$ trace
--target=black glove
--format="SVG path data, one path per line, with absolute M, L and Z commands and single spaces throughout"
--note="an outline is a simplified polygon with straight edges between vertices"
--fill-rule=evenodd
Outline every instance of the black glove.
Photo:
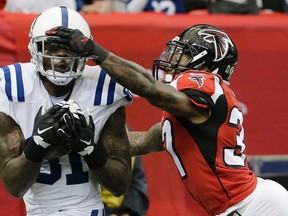
M 66 140 L 72 151 L 79 153 L 84 159 L 88 165 L 92 169 L 96 169 L 102 167 L 106 163 L 107 159 L 107 155 L 105 151 L 101 148 L 97 147 L 94 141 L 95 126 L 92 117 L 87 110 L 83 113 L 81 109 L 77 103 L 73 103 L 69 108 L 69 113 L 64 113 L 63 117 L 66 127 L 57 129 L 60 135 L 61 133 L 62 138 Z
M 55 27 L 47 31 L 46 30 L 46 35 L 49 36 L 57 36 L 55 37 L 49 37 L 47 38 L 47 42 L 51 42 L 52 43 L 57 44 L 58 48 L 64 49 L 77 54 L 78 56 L 85 57 L 94 56 L 94 61 L 98 64 L 102 63 L 107 57 L 109 53 L 109 52 L 94 42 L 91 38 L 87 38 L 80 30 L 76 29 L 72 29 L 65 27 L 61 26 L 59 27 Z
M 64 114 L 63 117 L 66 127 L 64 128 L 59 128 L 59 134 L 66 139 L 72 151 L 79 153 L 82 156 L 89 154 L 93 151 L 95 146 L 94 141 L 94 134 L 95 128 L 93 120 L 91 115 L 85 116 L 84 115 L 79 106 L 77 103 L 73 103 L 69 108 L 69 113 Z M 88 118 L 87 120 L 85 119 Z
M 47 105 L 45 102 L 40 108 L 34 120 L 34 126 L 32 134 L 32 137 L 28 140 L 27 144 L 24 149 L 24 153 L 27 159 L 36 162 L 41 162 L 43 159 L 47 148 L 51 145 L 56 145 L 62 141 L 60 135 L 58 134 L 58 130 L 60 126 L 59 122 L 61 118 L 64 114 L 68 112 L 70 106 L 66 102 L 62 102 L 54 105 L 49 109 L 47 109 Z

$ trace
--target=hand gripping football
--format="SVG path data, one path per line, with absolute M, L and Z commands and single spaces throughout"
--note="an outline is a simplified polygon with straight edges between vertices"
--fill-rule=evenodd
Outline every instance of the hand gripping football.
M 67 154 L 71 151 L 71 150 L 67 143 L 66 143 L 61 140 L 59 140 L 59 144 L 55 145 L 52 145 L 47 148 L 44 158 L 45 160 L 49 160 L 53 159 L 58 158 Z

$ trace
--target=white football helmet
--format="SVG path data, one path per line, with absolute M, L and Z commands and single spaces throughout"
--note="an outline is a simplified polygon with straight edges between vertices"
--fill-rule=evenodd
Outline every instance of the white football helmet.
M 36 18 L 32 23 L 29 35 L 30 39 L 28 46 L 28 48 L 32 56 L 31 62 L 35 64 L 37 69 L 41 74 L 49 79 L 53 84 L 58 85 L 66 85 L 74 79 L 82 75 L 84 68 L 88 58 L 76 56 L 77 55 L 70 55 L 63 57 L 48 55 L 44 48 L 44 43 L 49 36 L 46 36 L 45 31 L 46 31 L 54 27 L 63 26 L 73 29 L 77 29 L 81 31 L 87 38 L 92 38 L 90 27 L 86 21 L 79 13 L 74 10 L 64 6 L 60 6 L 51 8 L 45 11 Z M 59 62 L 64 60 L 66 65 L 67 63 L 69 70 L 66 72 L 62 73 L 57 70 L 53 62 Z M 52 69 L 48 70 L 45 70 L 43 64 L 43 58 L 50 59 Z

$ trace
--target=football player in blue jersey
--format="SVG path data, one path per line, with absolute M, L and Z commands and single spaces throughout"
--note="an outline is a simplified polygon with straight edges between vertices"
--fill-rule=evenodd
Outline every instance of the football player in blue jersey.
M 56 26 L 63 26 L 79 30 L 88 38 L 92 38 L 89 26 L 82 16 L 75 11 L 66 7 L 54 7 L 44 12 L 35 19 L 31 26 L 29 49 L 32 56 L 32 61 L 28 63 L 18 63 L 0 68 L 0 172 L 1 178 L 8 193 L 17 198 L 24 198 L 27 215 L 32 216 L 54 215 L 97 216 L 104 216 L 104 207 L 100 193 L 99 184 L 117 196 L 124 194 L 127 190 L 132 177 L 130 148 L 125 127 L 125 106 L 131 103 L 132 99 L 131 95 L 128 91 L 113 80 L 98 66 L 89 66 L 85 64 L 88 59 L 68 50 L 63 49 L 49 41 L 44 32 Z

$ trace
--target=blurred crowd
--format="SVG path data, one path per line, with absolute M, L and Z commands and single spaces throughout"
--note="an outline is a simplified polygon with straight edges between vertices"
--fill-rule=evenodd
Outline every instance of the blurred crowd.
M 106 14 L 114 12 L 129 13 L 136 13 L 148 11 L 152 11 L 158 13 L 164 13 L 168 15 L 171 15 L 179 13 L 187 13 L 201 9 L 207 10 L 208 13 L 213 14 L 259 14 L 262 10 L 270 12 L 279 12 L 288 13 L 288 0 L 61 0 L 57 1 L 45 0 L 41 1 L 46 3 L 40 4 L 38 0 L 0 0 L 0 1 L 3 6 L 5 11 L 21 13 L 40 13 L 50 7 L 62 5 L 69 7 L 83 13 L 91 13 Z

